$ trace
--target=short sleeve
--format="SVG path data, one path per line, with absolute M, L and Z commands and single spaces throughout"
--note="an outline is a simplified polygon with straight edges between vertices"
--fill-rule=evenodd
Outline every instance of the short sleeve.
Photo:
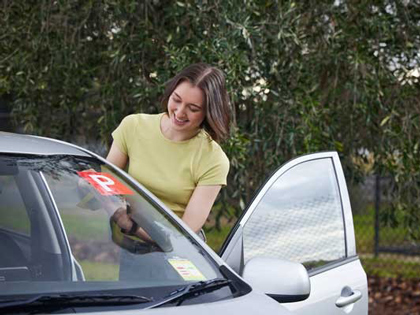
M 125 117 L 117 128 L 113 131 L 112 135 L 114 142 L 120 150 L 123 153 L 127 155 L 129 154 L 129 148 L 131 136 L 133 133 L 135 120 L 135 116 L 134 115 L 130 115 Z
M 207 163 L 202 163 L 207 166 L 201 168 L 202 170 L 202 174 L 198 180 L 197 186 L 214 185 L 219 185 L 226 186 L 227 182 L 227 177 L 229 170 L 230 164 L 228 159 L 224 152 L 221 149 L 218 155 L 209 158 Z

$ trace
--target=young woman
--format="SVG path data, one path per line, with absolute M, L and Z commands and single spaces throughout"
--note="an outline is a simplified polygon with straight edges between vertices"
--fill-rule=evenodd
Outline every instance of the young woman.
M 137 114 L 126 116 L 112 135 L 114 140 L 107 158 L 110 162 L 123 169 L 128 165 L 128 173 L 157 196 L 193 230 L 199 233 L 207 218 L 214 202 L 222 186 L 226 184 L 226 180 L 229 169 L 229 161 L 218 143 L 229 135 L 230 110 L 224 75 L 220 70 L 203 63 L 189 65 L 168 82 L 162 99 L 163 113 L 155 115 Z M 121 213 L 117 213 L 115 219 L 120 220 L 119 225 L 136 234 L 136 227 Z

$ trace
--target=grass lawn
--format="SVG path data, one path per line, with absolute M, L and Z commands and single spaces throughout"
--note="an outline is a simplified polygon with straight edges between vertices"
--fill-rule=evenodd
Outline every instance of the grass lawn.
M 217 253 L 220 249 L 222 245 L 227 237 L 232 227 L 230 226 L 222 226 L 220 231 L 219 232 L 216 228 L 206 227 L 205 225 L 204 229 L 206 234 L 207 240 L 207 244 Z
M 85 277 L 87 281 L 117 281 L 119 276 L 119 265 L 104 263 L 95 262 L 84 260 L 79 261 L 79 262 L 83 270 Z
M 369 206 L 365 214 L 361 215 L 354 215 L 353 219 L 356 239 L 357 251 L 361 259 L 362 264 L 367 274 L 385 277 L 420 278 L 420 259 L 412 259 L 414 258 L 401 255 L 393 255 L 380 253 L 378 257 L 373 257 L 374 250 L 375 224 L 375 214 L 373 206 Z M 382 246 L 392 245 L 396 246 L 409 243 L 408 238 L 408 234 L 404 228 L 400 226 L 394 228 L 381 225 L 379 232 L 379 245 Z
M 375 221 L 375 214 L 373 206 L 367 208 L 366 214 L 360 215 L 353 215 L 354 226 L 356 237 L 356 244 L 358 253 L 374 253 Z M 406 244 L 410 242 L 408 238 L 408 233 L 402 226 L 394 227 L 385 226 L 382 224 L 379 230 L 379 244 L 382 246 L 392 245 L 396 246 L 402 244 Z
M 367 257 L 361 256 L 361 261 L 366 273 L 369 275 L 374 275 L 382 277 L 400 277 L 405 279 L 414 278 L 420 278 L 420 259 L 411 260 L 410 258 L 394 257 L 391 255 L 379 255 L 379 257 Z
M 6 207 L 0 207 L 0 215 L 1 219 L 0 226 L 19 232 L 29 235 L 30 233 L 30 223 L 25 208 L 21 207 L 12 208 Z
M 71 209 L 70 210 L 64 209 L 66 210 L 61 210 L 61 217 L 65 227 L 68 236 L 76 236 L 80 240 L 91 240 L 100 241 L 106 239 L 109 233 L 109 218 L 104 212 L 99 210 L 97 211 L 85 210 L 82 216 L 80 213 L 73 213 Z

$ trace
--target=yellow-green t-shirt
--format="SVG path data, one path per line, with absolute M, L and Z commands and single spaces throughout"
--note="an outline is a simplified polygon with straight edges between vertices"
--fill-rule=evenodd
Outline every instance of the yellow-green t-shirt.
M 202 185 L 225 185 L 229 168 L 229 160 L 219 145 L 203 130 L 194 138 L 184 141 L 173 141 L 166 138 L 161 132 L 160 123 L 163 113 L 158 115 L 138 114 L 130 115 L 124 118 L 119 126 L 112 134 L 115 143 L 121 151 L 129 157 L 128 173 L 153 193 L 178 215 L 182 215 L 195 188 Z

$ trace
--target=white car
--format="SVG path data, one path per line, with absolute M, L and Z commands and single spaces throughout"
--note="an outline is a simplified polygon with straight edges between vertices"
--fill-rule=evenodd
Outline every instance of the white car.
M 316 153 L 297 158 L 280 167 L 260 190 L 230 233 L 219 255 L 212 250 L 158 199 L 129 176 L 100 157 L 80 147 L 52 139 L 0 132 L 0 313 L 12 313 L 154 314 L 368 314 L 368 296 L 366 275 L 357 256 L 351 209 L 345 180 L 337 152 Z M 116 213 L 122 213 L 139 227 L 136 232 L 123 230 L 115 218 Z

